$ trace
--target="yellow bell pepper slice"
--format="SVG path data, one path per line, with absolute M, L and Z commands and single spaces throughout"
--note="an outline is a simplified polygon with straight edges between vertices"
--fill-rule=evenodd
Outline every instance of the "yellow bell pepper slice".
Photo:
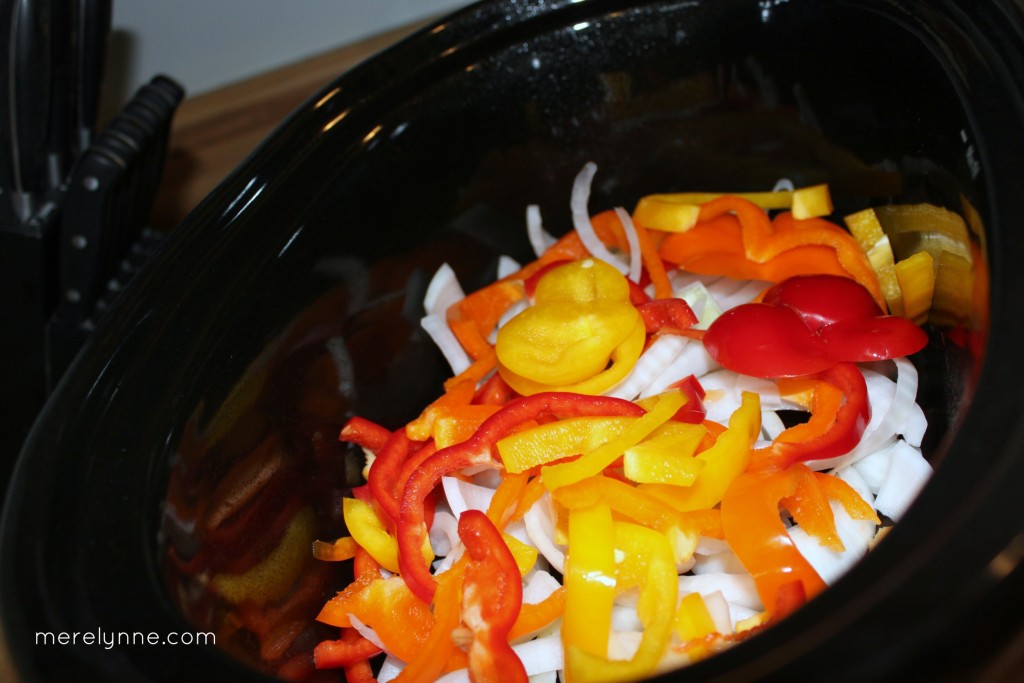
M 498 441 L 496 445 L 498 453 L 507 472 L 515 474 L 546 463 L 590 451 L 618 436 L 638 418 L 624 417 L 580 417 L 560 420 L 517 432 Z
M 600 393 L 624 378 L 642 353 L 645 336 L 642 318 L 630 301 L 630 286 L 619 270 L 600 260 L 590 258 L 556 267 L 539 279 L 534 295 L 534 304 L 517 315 L 500 328 L 495 347 L 499 371 L 513 389 L 526 395 L 549 390 L 568 390 L 594 394 Z
M 537 548 L 527 544 L 506 533 L 502 533 L 502 537 L 510 551 L 516 563 L 521 575 L 525 575 L 536 563 L 539 553 Z
M 918 324 L 922 324 L 927 320 L 934 294 L 936 273 L 933 257 L 926 250 L 914 254 L 895 264 L 894 273 L 900 285 L 904 315 Z
M 368 503 L 354 498 L 343 498 L 343 516 L 350 535 L 376 562 L 389 571 L 395 573 L 399 572 L 397 539 L 390 534 L 372 506 Z M 423 547 L 423 558 L 428 563 L 433 561 L 433 553 L 427 537 Z
M 664 425 L 648 439 L 624 451 L 624 474 L 630 480 L 639 483 L 656 483 L 686 486 L 691 485 L 705 465 L 705 461 L 692 457 L 708 430 L 703 425 L 672 422 Z
M 740 406 L 730 417 L 728 428 L 717 439 L 714 445 L 694 458 L 704 461 L 704 466 L 693 484 L 688 487 L 680 487 L 664 484 L 643 484 L 638 487 L 647 493 L 668 503 L 678 510 L 685 511 L 711 508 L 719 503 L 730 483 L 746 469 L 751 457 L 751 449 L 760 431 L 761 417 L 759 396 L 752 392 L 744 392 Z
M 565 647 L 577 649 L 595 656 L 604 657 L 607 652 L 613 602 L 616 590 L 616 570 L 614 546 L 614 528 L 611 510 L 605 503 L 572 510 L 568 513 L 569 541 L 564 578 L 566 601 L 562 627 L 562 636 Z
M 654 673 L 669 647 L 675 619 L 675 610 L 665 609 L 665 605 L 675 605 L 678 598 L 678 577 L 670 543 L 665 535 L 643 526 L 617 521 L 614 525 L 615 546 L 624 556 L 625 571 L 635 574 L 638 566 L 645 566 L 637 610 L 643 629 L 642 639 L 632 659 L 609 661 L 605 653 L 595 653 L 569 641 L 565 643 L 567 680 L 576 683 L 605 683 L 643 678 Z
M 885 233 L 874 209 L 868 208 L 844 217 L 844 222 L 861 247 L 878 276 L 879 284 L 890 313 L 894 315 L 904 315 L 903 298 L 900 285 L 895 270 L 895 258 L 889 238 Z
M 669 538 L 676 561 L 682 563 L 691 558 L 700 534 L 704 520 L 676 509 L 669 504 L 650 495 L 627 482 L 601 475 L 587 478 L 575 483 L 556 489 L 553 493 L 554 501 L 570 511 L 595 505 L 600 502 L 607 504 L 616 515 L 663 533 Z
M 683 597 L 679 605 L 676 616 L 676 628 L 679 638 L 684 642 L 691 640 L 703 638 L 717 631 L 716 627 L 703 599 L 699 593 L 690 593 Z
M 687 400 L 680 391 L 671 391 L 661 395 L 658 403 L 645 414 L 630 425 L 617 437 L 584 454 L 575 461 L 544 466 L 541 472 L 542 482 L 551 490 L 573 483 L 590 476 L 598 474 L 611 464 L 629 448 L 637 444 L 660 426 L 672 418 Z
M 698 192 L 655 194 L 642 197 L 633 211 L 633 220 L 644 227 L 665 232 L 685 232 L 698 223 L 701 205 L 728 194 L 745 199 L 766 210 L 779 209 L 791 209 L 795 218 L 800 219 L 830 215 L 833 209 L 830 193 L 827 184 L 821 184 L 791 191 L 787 190 L 745 193 L 728 193 Z

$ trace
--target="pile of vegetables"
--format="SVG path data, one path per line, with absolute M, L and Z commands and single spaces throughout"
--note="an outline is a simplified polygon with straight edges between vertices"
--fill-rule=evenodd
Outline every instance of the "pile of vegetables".
M 929 341 L 919 323 L 958 308 L 934 296 L 948 287 L 927 248 L 896 258 L 878 219 L 902 209 L 869 210 L 849 218 L 849 229 L 828 220 L 833 208 L 827 186 L 733 195 L 650 195 L 631 214 L 619 208 L 590 215 L 588 204 L 594 164 L 584 166 L 570 197 L 574 230 L 556 240 L 544 230 L 536 206 L 527 210 L 527 231 L 538 258 L 524 266 L 504 258 L 497 282 L 467 295 L 447 265 L 438 270 L 426 294 L 423 324 L 454 370 L 441 395 L 410 423 L 394 431 L 354 416 L 339 435 L 366 452 L 366 482 L 342 502 L 348 536 L 313 544 L 316 558 L 353 562 L 355 580 L 324 606 L 317 620 L 340 629 L 339 638 L 322 642 L 313 651 L 317 668 L 342 668 L 348 681 L 554 681 L 559 672 L 571 683 L 638 679 L 701 659 L 769 626 L 813 598 L 867 552 L 885 526 L 897 522 L 932 471 L 920 450 L 927 420 L 916 402 L 917 370 L 908 359 Z

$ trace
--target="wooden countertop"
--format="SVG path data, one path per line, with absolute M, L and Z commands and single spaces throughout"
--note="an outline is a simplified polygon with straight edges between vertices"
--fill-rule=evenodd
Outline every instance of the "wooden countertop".
M 164 173 L 151 218 L 154 227 L 164 230 L 172 229 L 292 111 L 332 80 L 353 66 L 396 42 L 427 23 L 419 22 L 377 35 L 219 89 L 183 100 L 175 115 Z

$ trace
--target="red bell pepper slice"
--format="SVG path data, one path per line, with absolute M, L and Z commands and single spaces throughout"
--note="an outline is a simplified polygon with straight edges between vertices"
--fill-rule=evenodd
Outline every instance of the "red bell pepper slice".
M 846 453 L 853 449 L 859 442 L 870 418 L 870 406 L 864 377 L 855 364 L 847 362 L 838 364 L 818 375 L 816 379 L 833 386 L 843 394 L 843 401 L 836 412 L 829 414 L 816 413 L 819 403 L 812 396 L 811 403 L 812 418 L 807 424 L 810 429 L 799 427 L 803 433 L 821 427 L 814 436 L 797 440 L 786 440 L 786 432 L 779 436 L 765 454 L 755 452 L 753 467 L 767 466 L 785 468 L 795 463 L 838 456 Z
M 439 450 L 426 459 L 410 475 L 402 491 L 397 528 L 400 572 L 412 591 L 423 600 L 430 603 L 437 585 L 422 558 L 421 550 L 427 531 L 424 516 L 424 501 L 445 475 L 473 466 L 501 467 L 501 461 L 493 454 L 496 442 L 524 423 L 546 414 L 562 417 L 591 416 L 642 416 L 645 411 L 631 401 L 610 397 L 585 395 L 568 392 L 543 392 L 511 401 L 482 423 L 474 435 L 465 441 Z
M 402 467 L 408 457 L 414 442 L 408 436 L 403 428 L 394 432 L 383 447 L 377 453 L 368 473 L 368 487 L 378 508 L 386 517 L 386 522 L 395 523 L 399 517 L 399 504 L 396 488 Z
M 808 327 L 814 331 L 843 320 L 862 319 L 882 316 L 883 312 L 868 290 L 854 280 L 837 275 L 818 274 L 794 276 L 768 289 L 761 298 L 762 303 L 778 306 L 787 306 L 797 311 Z
M 367 660 L 382 652 L 381 648 L 365 638 L 352 628 L 345 628 L 342 633 L 342 638 L 335 640 L 326 640 L 321 642 L 314 647 L 313 654 L 316 669 L 345 668 Z
M 647 301 L 636 306 L 644 322 L 647 334 L 665 333 L 670 334 L 676 334 L 691 327 L 699 321 L 697 317 L 687 302 L 682 299 L 674 298 L 666 298 Z
M 706 393 L 703 387 L 697 378 L 692 374 L 670 385 L 667 389 L 678 389 L 685 395 L 686 401 L 672 419 L 680 422 L 692 424 L 702 424 L 706 417 L 706 409 L 703 403 Z
M 522 581 L 519 569 L 499 530 L 483 512 L 471 509 L 462 513 L 459 518 L 458 532 L 469 556 L 465 571 L 462 589 L 462 620 L 472 633 L 472 640 L 468 649 L 468 666 L 471 680 L 475 683 L 524 682 L 528 679 L 523 663 L 509 645 L 508 637 L 522 606 Z
M 356 416 L 350 419 L 343 427 L 339 435 L 339 441 L 353 443 L 371 451 L 376 454 L 382 449 L 391 436 L 391 432 L 384 427 L 362 417 Z
M 921 350 L 928 342 L 927 334 L 910 320 L 895 316 L 884 316 L 869 292 L 853 280 L 833 275 L 807 275 L 787 279 L 767 291 L 760 303 L 743 304 L 727 311 L 714 321 L 704 336 L 704 344 L 709 354 L 723 366 L 743 374 L 760 377 L 787 377 L 808 375 L 823 371 L 839 362 L 879 360 L 909 355 Z

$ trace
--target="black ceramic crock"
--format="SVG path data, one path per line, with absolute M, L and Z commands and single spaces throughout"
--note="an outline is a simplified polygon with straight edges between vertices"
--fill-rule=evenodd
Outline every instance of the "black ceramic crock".
M 188 523 L 168 524 L 168 510 L 183 496 L 217 495 L 218 480 L 245 486 L 245 470 L 231 471 L 233 455 L 268 447 L 289 474 L 275 504 L 262 510 L 270 535 L 281 509 L 298 498 L 316 512 L 318 533 L 338 524 L 332 504 L 359 476 L 334 438 L 339 423 L 354 413 L 397 427 L 439 390 L 446 366 L 416 325 L 425 280 L 444 260 L 453 264 L 467 289 L 493 278 L 496 255 L 529 256 L 522 219 L 527 203 L 539 203 L 550 231 L 568 230 L 571 179 L 588 159 L 599 165 L 591 209 L 629 206 L 643 193 L 690 189 L 762 189 L 787 176 L 798 185 L 829 181 L 839 211 L 892 201 L 927 201 L 977 211 L 983 268 L 967 346 L 938 334 L 919 360 L 935 475 L 901 524 L 847 576 L 780 625 L 686 671 L 691 681 L 1010 680 L 1024 645 L 1024 411 L 1022 407 L 1024 259 L 1024 12 L 1010 1 L 894 0 L 598 0 L 535 2 L 506 0 L 471 6 L 341 76 L 302 106 L 188 217 L 95 333 L 40 416 L 21 454 L 5 504 L 0 553 L 0 604 L 6 638 L 25 681 L 257 681 L 265 675 L 219 646 L 43 644 L 36 634 L 128 631 L 163 634 L 200 630 L 205 596 L 174 578 L 187 567 Z M 261 542 L 251 537 L 209 552 L 244 556 Z

